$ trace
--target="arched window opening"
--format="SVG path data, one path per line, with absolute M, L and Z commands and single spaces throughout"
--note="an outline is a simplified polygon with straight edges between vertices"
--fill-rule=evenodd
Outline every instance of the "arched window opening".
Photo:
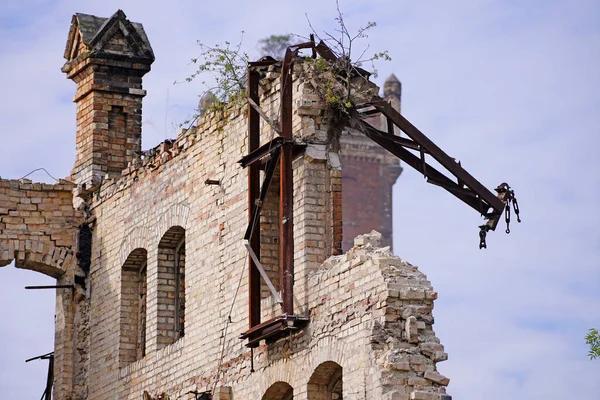
M 293 400 L 293 389 L 288 383 L 279 381 L 270 386 L 263 396 L 261 400 Z
M 308 400 L 343 400 L 343 390 L 342 367 L 338 364 L 332 361 L 328 361 L 319 365 L 312 374 L 307 387 L 308 395 Z
M 341 368 L 338 369 L 332 376 L 328 385 L 328 390 L 331 400 L 343 400 L 342 373 Z
M 158 245 L 158 349 L 175 342 L 185 334 L 185 230 L 179 226 L 173 226 L 163 236 Z
M 123 366 L 140 359 L 145 356 L 146 346 L 146 315 L 147 303 L 146 299 L 147 287 L 147 250 L 139 248 L 132 251 L 124 263 L 121 270 L 121 288 L 120 339 L 119 359 L 121 366 Z

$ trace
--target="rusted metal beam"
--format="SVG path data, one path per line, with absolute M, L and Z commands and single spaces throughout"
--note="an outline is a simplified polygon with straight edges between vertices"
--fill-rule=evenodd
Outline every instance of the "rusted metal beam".
M 387 131 L 390 136 L 395 136 L 395 131 L 393 122 L 391 118 L 387 117 L 386 116 Z M 418 149 L 420 147 L 417 145 L 416 149 Z M 375 109 L 375 110 L 379 111 L 376 109 Z
M 335 61 L 338 59 L 337 57 L 329 47 L 322 41 L 320 41 L 316 47 L 316 52 L 324 59 L 331 62 Z
M 238 161 L 244 168 L 255 163 L 259 161 L 268 155 L 271 155 L 281 147 L 284 141 L 283 137 L 276 137 L 271 141 L 261 146 L 242 158 Z
M 272 128 L 276 132 L 281 135 L 281 130 L 279 126 L 277 125 L 277 121 L 274 121 L 267 116 L 265 112 L 261 109 L 256 100 L 249 97 L 248 100 L 249 104 L 254 110 L 256 112 L 269 124 Z
M 270 56 L 265 56 L 263 57 L 257 61 L 251 62 L 248 63 L 249 69 L 253 69 L 257 67 L 265 67 L 279 63 L 279 61 Z
M 261 186 L 259 195 L 255 198 L 254 202 L 251 206 L 252 210 L 252 216 L 250 219 L 244 238 L 245 240 L 249 240 L 255 235 L 252 233 L 256 232 L 256 236 L 259 236 L 259 231 L 256 231 L 256 226 L 259 226 L 260 211 L 267 194 L 269 186 L 271 182 L 276 168 L 279 161 L 280 149 L 277 149 L 267 167 L 265 173 L 265 177 Z
M 250 165 L 248 172 L 248 207 L 249 229 L 246 233 L 250 248 L 260 258 L 260 220 L 255 214 L 260 211 L 255 203 L 260 194 L 260 169 L 258 165 Z M 251 256 L 248 257 L 249 287 L 249 329 L 260 324 L 261 312 L 261 294 L 260 274 Z M 259 148 L 260 142 L 260 122 L 258 110 L 249 106 L 248 111 L 248 153 L 251 154 Z M 258 83 L 260 77 L 258 72 L 251 69 L 248 74 L 248 98 L 258 105 L 259 97 Z
M 426 174 L 426 176 L 431 182 L 442 187 L 474 209 L 484 216 L 489 217 L 497 212 L 488 213 L 489 209 L 494 207 L 486 201 L 480 198 L 476 193 L 466 188 L 461 187 L 436 169 L 427 163 L 423 164 L 422 159 L 404 148 L 400 144 L 396 142 L 397 136 L 393 137 L 376 129 L 364 121 L 360 121 L 361 131 L 368 137 L 421 173 Z
M 284 303 L 283 307 L 284 313 L 291 315 L 294 314 L 293 298 L 294 268 L 293 209 L 293 170 L 292 166 L 293 148 L 291 141 L 293 136 L 292 129 L 292 84 L 293 62 L 296 52 L 287 48 L 282 68 L 281 83 L 281 98 L 280 105 L 281 125 L 282 137 L 287 140 L 282 147 L 280 163 L 280 236 L 280 285 Z
M 282 137 L 275 137 L 272 141 L 265 144 L 250 154 L 247 155 L 238 161 L 244 168 L 252 164 L 262 161 L 261 166 L 262 170 L 265 160 L 269 160 L 273 158 L 275 153 L 279 151 L 285 141 Z M 292 143 L 293 149 L 293 156 L 295 157 L 306 149 L 307 145 L 303 144 Z
M 501 214 L 504 208 L 504 203 L 465 170 L 452 158 L 422 133 L 387 102 L 379 97 L 375 97 L 371 104 L 393 121 L 394 125 L 398 126 L 403 132 L 426 151 L 447 170 L 489 204 L 496 212 Z
M 246 346 L 249 347 L 258 347 L 260 340 L 274 341 L 280 338 L 290 331 L 295 331 L 300 329 L 307 325 L 309 318 L 296 315 L 290 315 L 284 314 L 264 322 L 252 328 L 240 335 L 240 339 L 248 339 Z

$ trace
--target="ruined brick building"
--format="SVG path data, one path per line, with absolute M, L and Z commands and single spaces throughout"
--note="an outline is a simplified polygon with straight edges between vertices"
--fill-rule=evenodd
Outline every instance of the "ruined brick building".
M 331 146 L 328 134 L 332 124 L 325 104 L 315 91 L 310 69 L 299 58 L 287 73 L 280 63 L 257 63 L 249 75 L 250 95 L 268 117 L 288 121 L 293 137 L 273 142 L 273 127 L 251 106 L 229 109 L 226 120 L 210 112 L 176 138 L 145 152 L 141 147 L 142 80 L 155 58 L 142 24 L 130 22 L 120 10 L 108 19 L 76 13 L 69 31 L 63 71 L 76 85 L 74 101 L 77 105 L 76 158 L 70 179 L 53 185 L 0 179 L 0 266 L 12 263 L 57 279 L 54 367 L 54 399 L 201 399 L 350 399 L 449 399 L 444 390 L 449 380 L 437 372 L 436 363 L 448 357 L 432 329 L 432 307 L 437 296 L 423 272 L 392 254 L 392 186 L 402 171 L 398 159 L 359 132 L 343 132 L 339 146 Z M 384 97 L 399 111 L 400 83 L 394 76 L 384 84 Z M 247 247 L 244 238 L 255 211 L 259 216 Z M 282 95 L 286 74 L 292 88 Z M 248 249 L 253 248 L 258 260 L 249 260 Z M 294 269 L 282 269 L 289 256 Z M 268 280 L 259 276 L 258 262 Z M 379 115 L 369 117 L 377 127 Z M 257 195 L 261 183 L 265 196 Z M 290 108 L 280 106 L 289 99 Z M 369 88 L 377 96 L 378 87 Z

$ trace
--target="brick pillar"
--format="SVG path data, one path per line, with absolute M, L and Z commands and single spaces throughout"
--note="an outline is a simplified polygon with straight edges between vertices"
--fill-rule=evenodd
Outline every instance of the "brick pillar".
M 340 157 L 342 167 L 343 211 L 343 250 L 348 251 L 353 245 L 353 241 L 356 236 L 376 230 L 382 234 L 382 246 L 392 246 L 393 239 L 392 218 L 392 188 L 402 170 L 398 159 L 380 146 L 363 135 L 356 132 L 342 134 Z M 384 97 L 395 109 L 400 110 L 401 90 L 401 82 L 392 74 L 384 83 Z M 388 131 L 385 119 L 375 116 L 368 122 L 384 131 Z M 400 134 L 396 127 L 395 134 Z
M 95 190 L 106 175 L 118 176 L 131 160 L 138 156 L 141 146 L 142 100 L 146 93 L 142 88 L 142 78 L 150 69 L 154 56 L 146 35 L 141 24 L 130 22 L 120 9 L 111 18 L 102 18 L 78 13 L 73 17 L 65 54 L 66 63 L 62 69 L 77 85 L 74 101 L 77 105 L 76 158 L 72 174 L 80 192 L 87 192 Z

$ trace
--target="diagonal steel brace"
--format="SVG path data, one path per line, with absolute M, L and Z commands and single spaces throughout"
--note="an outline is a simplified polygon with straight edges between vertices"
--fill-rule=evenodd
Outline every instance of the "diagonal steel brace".
M 248 242 L 246 242 L 245 245 L 256 267 L 261 275 L 265 281 L 272 295 L 279 304 L 283 304 L 283 301 L 268 276 L 261 263 Z

